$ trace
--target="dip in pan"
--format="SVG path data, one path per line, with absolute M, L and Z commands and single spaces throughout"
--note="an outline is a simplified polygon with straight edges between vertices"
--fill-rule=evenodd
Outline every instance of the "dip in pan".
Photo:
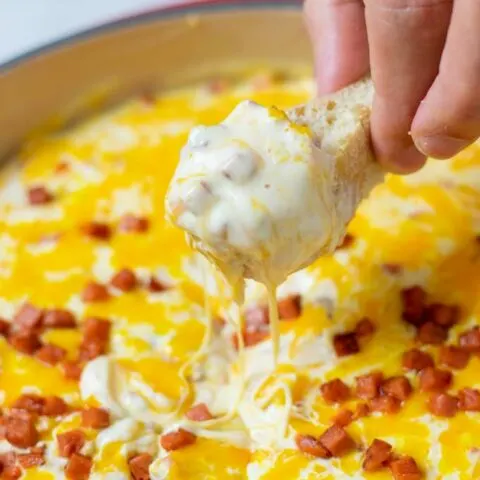
M 272 346 L 264 290 L 249 281 L 241 331 L 232 322 L 235 313 L 227 286 L 211 267 L 188 247 L 181 232 L 164 221 L 164 196 L 191 127 L 197 124 L 213 125 L 223 120 L 240 100 L 251 99 L 262 105 L 289 108 L 309 99 L 315 92 L 308 69 L 308 46 L 302 32 L 300 12 L 281 8 L 207 9 L 188 17 L 148 15 L 97 31 L 6 68 L 0 82 L 0 93 L 6 104 L 0 115 L 2 153 L 17 151 L 5 159 L 0 176 L 0 345 L 3 439 L 0 444 L 4 478 L 141 480 L 392 478 L 396 479 L 435 478 L 468 479 L 480 477 L 479 445 L 480 415 L 478 286 L 480 182 L 480 153 L 477 144 L 447 162 L 430 162 L 422 171 L 407 177 L 389 176 L 360 207 L 342 246 L 333 254 L 294 274 L 279 289 L 280 338 L 277 368 L 272 368 Z M 56 124 L 109 100 L 142 89 L 103 113 L 94 113 L 59 131 L 36 129 L 57 111 Z M 70 103 L 97 86 L 96 96 Z M 238 57 L 237 65 L 227 65 L 232 50 Z M 197 62 L 202 51 L 205 73 Z

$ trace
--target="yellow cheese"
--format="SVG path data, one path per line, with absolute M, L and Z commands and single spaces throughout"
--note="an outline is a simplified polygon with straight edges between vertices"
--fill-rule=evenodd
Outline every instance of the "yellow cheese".
M 81 323 L 86 316 L 108 317 L 113 323 L 110 355 L 126 374 L 127 382 L 140 382 L 176 406 L 180 400 L 185 403 L 169 425 L 157 425 L 157 432 L 185 420 L 183 414 L 203 386 L 201 366 L 220 369 L 211 399 L 224 415 L 234 405 L 234 416 L 208 426 L 194 425 L 200 434 L 195 444 L 167 454 L 168 480 L 240 479 L 251 478 L 266 480 L 336 478 L 361 472 L 362 454 L 354 454 L 320 463 L 294 449 L 294 433 L 321 435 L 340 408 L 326 404 L 319 392 L 320 383 L 338 377 L 353 386 L 355 376 L 376 368 L 388 375 L 402 375 L 401 354 L 415 345 L 413 330 L 401 320 L 400 288 L 418 282 L 426 288 L 430 301 L 459 305 L 462 311 L 462 323 L 451 330 L 452 343 L 461 331 L 479 323 L 480 245 L 475 237 L 480 230 L 480 146 L 473 146 L 447 163 L 430 162 L 424 171 L 409 177 L 390 176 L 363 204 L 348 228 L 355 241 L 331 257 L 320 259 L 305 272 L 315 285 L 328 280 L 335 288 L 333 319 L 308 289 L 301 317 L 293 321 L 279 321 L 279 351 L 287 338 L 290 357 L 302 351 L 304 340 L 324 338 L 331 351 L 331 335 L 351 329 L 360 318 L 367 316 L 378 326 L 371 340 L 362 343 L 360 353 L 339 360 L 327 352 L 313 367 L 279 362 L 276 372 L 259 352 L 268 342 L 246 349 L 240 359 L 228 345 L 230 334 L 218 333 L 214 324 L 216 348 L 230 349 L 231 368 L 208 364 L 210 343 L 204 346 L 209 334 L 201 277 L 196 279 L 187 266 L 192 254 L 181 233 L 164 221 L 164 196 L 183 144 L 192 125 L 219 123 L 242 98 L 284 108 L 303 102 L 312 91 L 298 83 L 283 83 L 274 76 L 251 76 L 236 82 L 208 85 L 157 96 L 153 102 L 138 99 L 62 134 L 38 137 L 27 143 L 20 154 L 21 166 L 4 170 L 0 175 L 0 192 L 17 187 L 18 202 L 13 195 L 0 196 L 0 309 L 8 318 L 25 299 L 42 308 L 74 308 Z M 452 419 L 437 419 L 426 412 L 427 395 L 418 392 L 418 381 L 413 379 L 414 393 L 396 416 L 369 416 L 347 427 L 353 438 L 364 446 L 379 436 L 392 442 L 397 453 L 413 456 L 424 471 L 436 471 L 439 479 L 456 472 L 461 480 L 480 477 L 479 447 L 480 413 L 459 413 Z M 243 405 L 232 394 L 225 402 L 220 377 L 239 384 L 232 392 L 241 392 L 252 378 L 238 379 L 244 365 L 260 378 L 254 401 L 257 413 L 292 402 L 284 444 L 267 449 L 256 443 L 235 446 L 220 436 L 234 427 L 253 437 L 237 416 Z M 0 338 L 0 391 L 7 407 L 25 390 L 66 397 L 70 403 L 79 404 L 78 384 L 65 379 L 60 367 L 48 366 L 17 352 Z M 93 279 L 108 283 L 111 275 L 125 266 L 136 270 L 141 280 L 135 292 L 115 293 L 108 301 L 84 305 L 79 297 L 84 285 Z M 94 472 L 127 472 L 127 456 L 118 441 L 111 441 L 95 459 Z M 66 348 L 69 360 L 76 357 L 82 337 L 81 330 L 52 329 L 43 334 L 43 341 Z M 34 184 L 46 185 L 56 195 L 53 204 L 30 208 L 22 198 L 23 190 Z M 151 228 L 145 233 L 119 233 L 117 225 L 125 212 L 148 217 Z M 453 391 L 478 384 L 479 358 L 473 357 L 466 368 L 454 373 Z M 108 222 L 114 234 L 109 242 L 89 239 L 82 234 L 81 225 L 93 220 Z M 226 321 L 227 289 L 217 281 L 218 294 L 209 299 L 213 317 L 223 313 Z M 144 286 L 150 275 L 169 278 L 172 289 L 152 296 Z M 54 443 L 51 432 L 56 425 L 62 431 L 81 427 L 78 415 L 66 425 L 53 419 L 41 437 Z M 49 480 L 48 465 L 28 471 L 23 478 L 30 480 Z M 391 478 L 388 471 L 363 476 L 375 480 Z M 397 277 L 385 271 L 384 264 L 402 267 Z M 294 415 L 295 407 L 305 403 L 309 416 Z M 427 347 L 437 360 L 438 347 Z M 66 170 L 58 172 L 58 164 L 67 164 Z M 97 434 L 92 430 L 88 434 L 93 441 Z M 353 399 L 344 406 L 354 409 Z M 194 356 L 203 347 L 205 355 Z

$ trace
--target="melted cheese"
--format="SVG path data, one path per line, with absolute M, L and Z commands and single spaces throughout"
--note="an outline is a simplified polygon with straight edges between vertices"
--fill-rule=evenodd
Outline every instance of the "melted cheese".
M 318 389 L 320 383 L 338 376 L 351 385 L 355 376 L 378 367 L 388 375 L 401 374 L 401 353 L 414 345 L 414 333 L 402 322 L 399 289 L 417 283 L 425 286 L 432 300 L 458 304 L 462 309 L 462 322 L 450 332 L 452 343 L 460 331 L 480 323 L 479 285 L 480 177 L 480 148 L 477 144 L 448 162 L 429 162 L 423 171 L 408 177 L 389 176 L 362 206 L 349 228 L 355 243 L 288 279 L 278 290 L 280 295 L 300 292 L 305 302 L 300 319 L 279 322 L 278 367 L 272 372 L 273 345 L 270 339 L 236 353 L 230 339 L 238 323 L 238 311 L 225 301 L 229 289 L 218 279 L 207 278 L 211 315 L 205 312 L 202 269 L 178 230 L 164 223 L 164 198 L 182 146 L 192 125 L 217 123 L 241 100 L 249 97 L 262 104 L 284 108 L 304 102 L 314 87 L 301 80 L 266 82 L 259 90 L 257 75 L 213 93 L 210 85 L 158 96 L 153 103 L 138 99 L 62 134 L 34 138 L 25 145 L 18 160 L 0 173 L 0 315 L 10 318 L 25 298 L 42 307 L 70 307 L 81 319 L 91 315 L 110 317 L 114 325 L 107 362 L 122 380 L 114 389 L 95 362 L 88 365 L 85 375 L 96 377 L 98 389 L 65 380 L 60 368 L 47 366 L 14 351 L 6 342 L 0 341 L 0 391 L 4 407 L 10 405 L 22 391 L 61 395 L 74 405 L 115 403 L 114 425 L 100 433 L 88 430 L 88 451 L 94 458 L 93 480 L 129 479 L 126 459 L 135 451 L 150 452 L 155 459 L 151 469 L 152 479 L 253 479 L 258 480 L 360 478 L 389 478 L 389 474 L 364 475 L 361 471 L 361 455 L 355 452 L 341 459 L 313 460 L 294 449 L 294 432 L 321 434 L 338 409 L 324 403 Z M 366 444 L 378 436 L 393 443 L 397 452 L 411 455 L 433 477 L 466 480 L 479 477 L 478 437 L 479 415 L 460 413 L 450 420 L 432 417 L 425 408 L 426 395 L 416 390 L 398 415 L 385 417 L 374 415 L 350 425 L 348 431 L 357 441 Z M 143 289 L 115 295 L 107 302 L 85 305 L 79 298 L 84 285 L 93 278 L 106 282 L 112 273 L 123 267 L 133 268 L 143 283 L 152 273 L 173 286 L 166 292 L 152 294 Z M 65 461 L 56 454 L 55 433 L 81 426 L 78 413 L 43 425 L 42 438 L 48 445 L 47 464 L 25 474 L 27 480 L 61 479 Z M 374 319 L 378 330 L 357 355 L 338 359 L 332 349 L 332 335 L 351 329 L 363 315 Z M 159 448 L 158 433 L 181 426 L 198 433 L 196 444 L 169 454 Z M 107 244 L 83 237 L 80 225 L 94 219 L 109 222 L 116 233 Z M 81 339 L 80 331 L 51 330 L 43 340 L 62 346 L 74 359 Z M 116 232 L 120 216 L 129 212 L 149 217 L 151 228 L 142 234 Z M 45 184 L 57 197 L 53 205 L 28 207 L 24 192 L 30 184 Z M 454 391 L 465 386 L 478 386 L 479 358 L 473 356 L 467 368 L 455 373 Z M 205 402 L 218 419 L 204 424 L 187 421 L 183 412 L 193 403 Z M 264 290 L 248 282 L 246 303 L 268 302 Z M 402 272 L 394 276 L 381 267 L 385 264 L 401 265 Z M 214 319 L 219 315 L 234 324 L 220 328 Z M 57 173 L 58 163 L 68 164 L 70 169 Z

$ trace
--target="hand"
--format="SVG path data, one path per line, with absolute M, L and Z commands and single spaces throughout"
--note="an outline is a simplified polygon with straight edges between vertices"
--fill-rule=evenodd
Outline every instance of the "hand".
M 425 155 L 446 159 L 460 151 L 480 136 L 480 0 L 305 0 L 305 11 L 310 34 L 313 41 L 318 89 L 321 94 L 330 93 L 356 80 L 371 71 L 376 90 L 372 115 L 372 140 L 378 158 L 389 170 L 400 173 L 408 173 L 419 169 L 425 161 Z

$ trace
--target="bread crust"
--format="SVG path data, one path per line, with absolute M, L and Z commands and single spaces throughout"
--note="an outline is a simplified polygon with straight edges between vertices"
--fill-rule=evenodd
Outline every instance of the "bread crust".
M 371 78 L 367 77 L 333 94 L 315 99 L 305 104 L 294 108 L 287 112 L 291 121 L 309 127 L 313 137 L 315 148 L 320 149 L 321 155 L 315 156 L 323 162 L 328 161 L 330 166 L 323 165 L 319 166 L 322 171 L 326 170 L 330 172 L 331 191 L 338 209 L 339 219 L 345 225 L 351 220 L 360 201 L 368 195 L 372 188 L 383 180 L 385 173 L 377 162 L 372 149 L 370 137 L 370 118 L 374 92 L 373 84 Z

